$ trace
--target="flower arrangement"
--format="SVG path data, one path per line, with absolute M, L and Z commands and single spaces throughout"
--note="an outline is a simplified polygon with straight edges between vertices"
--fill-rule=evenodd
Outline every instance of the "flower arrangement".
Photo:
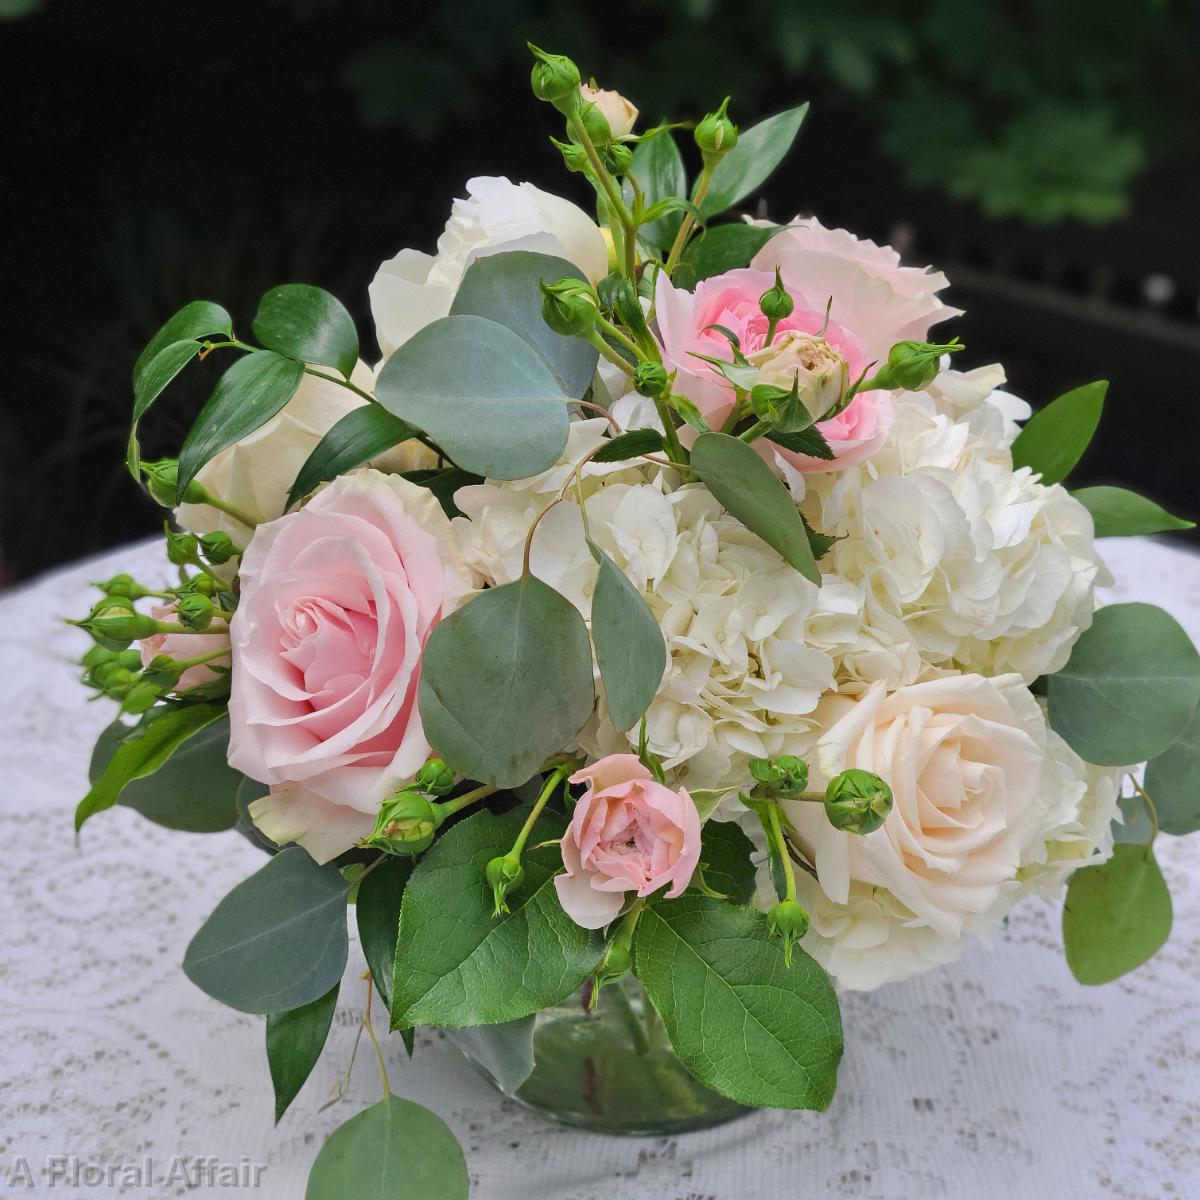
M 240 829 L 271 857 L 223 900 L 189 946 L 183 968 L 206 993 L 242 1012 L 263 1014 L 278 1118 L 320 1057 L 347 963 L 350 905 L 368 967 L 364 1028 L 377 1050 L 372 993 L 410 1049 L 416 1025 L 459 1031 L 500 1085 L 517 1095 L 535 1071 L 542 1016 L 572 1002 L 582 1018 L 633 986 L 696 1091 L 744 1105 L 824 1109 L 833 1095 L 843 1040 L 835 986 L 867 990 L 952 960 L 1026 896 L 1061 897 L 1066 961 L 1081 983 L 1103 983 L 1139 966 L 1167 939 L 1172 913 L 1152 842 L 1199 826 L 1200 656 L 1167 613 L 1143 604 L 1095 606 L 1105 570 L 1093 539 L 1188 525 L 1125 489 L 1063 487 L 1099 421 L 1106 385 L 1081 386 L 1031 415 L 994 367 L 956 370 L 957 340 L 929 342 L 931 327 L 952 317 L 941 274 L 902 265 L 896 252 L 803 217 L 784 224 L 721 217 L 762 185 L 799 133 L 804 105 L 740 131 L 723 104 L 691 128 L 701 169 L 690 187 L 672 125 L 637 132 L 637 109 L 582 78 L 570 59 L 534 49 L 533 91 L 565 120 L 562 160 L 595 191 L 597 221 L 568 200 L 500 178 L 470 180 L 431 257 L 407 248 L 381 266 L 369 290 L 383 363 L 367 367 L 346 308 L 320 288 L 287 284 L 264 295 L 246 342 L 220 305 L 198 300 L 171 317 L 136 361 L 128 469 L 174 517 L 165 539 L 179 582 L 158 588 L 118 575 L 86 618 L 85 682 L 122 709 L 100 739 L 76 825 L 118 802 L 174 829 Z M 466 1196 L 464 1156 L 437 1117 L 393 1094 L 381 1052 L 385 1097 L 331 1136 L 313 1167 L 310 1197 L 343 1196 L 355 1182 L 413 1195 Z M 174 459 L 143 460 L 136 425 L 180 372 L 208 358 L 230 360 Z

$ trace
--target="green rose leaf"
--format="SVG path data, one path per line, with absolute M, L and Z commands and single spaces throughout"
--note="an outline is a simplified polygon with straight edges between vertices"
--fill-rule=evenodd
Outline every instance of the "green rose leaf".
M 90 817 L 113 806 L 130 783 L 159 770 L 170 757 L 187 739 L 227 714 L 224 706 L 213 704 L 183 704 L 165 708 L 124 736 L 117 746 L 111 725 L 101 736 L 93 756 L 107 757 L 106 765 L 94 780 L 88 793 L 75 810 L 75 828 L 77 833 Z
M 469 1182 L 464 1155 L 450 1128 L 434 1114 L 418 1104 L 390 1095 L 349 1120 L 328 1137 L 312 1166 L 305 1194 L 306 1200 L 368 1200 L 468 1200 Z
M 275 1122 L 280 1120 L 311 1073 L 324 1048 L 335 1011 L 340 984 L 334 985 L 326 994 L 311 1003 L 295 1009 L 268 1015 L 266 1021 L 266 1052 L 275 1095 Z
M 348 954 L 346 915 L 348 884 L 333 865 L 318 866 L 303 849 L 293 847 L 281 851 L 256 873 L 242 882 L 223 899 L 191 941 L 184 958 L 184 970 L 193 983 L 215 999 L 242 1012 L 267 1014 L 303 1007 L 325 995 L 342 977 Z
M 395 954 L 401 904 L 405 888 L 413 866 L 412 859 L 390 857 L 377 867 L 372 868 L 360 883 L 355 907 L 359 940 L 377 990 L 385 1006 L 390 1007 L 390 996 L 394 972 Z
M 558 848 L 552 844 L 529 850 L 523 854 L 524 880 L 507 898 L 511 911 L 507 917 L 493 918 L 493 897 L 484 877 L 488 861 L 508 852 L 530 810 L 526 806 L 501 816 L 483 810 L 443 832 L 415 867 L 403 897 L 392 999 L 392 1027 L 403 1028 L 419 1024 L 456 1028 L 513 1021 L 531 1015 L 563 999 L 582 984 L 602 956 L 604 941 L 598 932 L 581 929 L 563 912 L 552 879 L 562 865 Z M 566 826 L 562 816 L 544 811 L 533 831 L 535 843 L 560 838 Z
M 709 228 L 691 241 L 680 260 L 673 281 L 678 286 L 692 288 L 700 281 L 734 269 L 746 267 L 754 256 L 777 231 L 777 227 L 767 227 L 738 223 L 732 223 Z
M 528 1078 L 534 1067 L 533 1043 L 535 1016 L 531 1015 L 514 1021 L 449 1031 L 450 1038 L 478 1065 L 488 1072 L 495 1084 L 505 1095 L 512 1096 Z
M 248 353 L 224 372 L 186 437 L 179 456 L 178 481 L 178 498 L 181 503 L 187 487 L 203 466 L 222 450 L 254 432 L 284 407 L 296 392 L 304 375 L 304 365 L 269 350 Z
M 512 251 L 482 256 L 468 266 L 450 310 L 451 315 L 471 315 L 488 319 L 510 329 L 532 348 L 555 379 L 561 392 L 572 399 L 581 399 L 591 384 L 598 356 L 597 350 L 583 339 L 562 335 L 551 329 L 542 317 L 542 295 L 539 282 L 551 283 L 564 278 L 584 279 L 583 274 L 573 264 L 559 257 L 525 251 Z
M 826 461 L 832 461 L 837 457 L 817 425 L 812 425 L 802 430 L 790 432 L 774 430 L 765 435 L 768 440 L 788 450 Z
M 1109 382 L 1101 380 L 1077 388 L 1064 394 L 1034 414 L 1025 425 L 1011 447 L 1014 468 L 1028 467 L 1040 475 L 1044 484 L 1049 485 L 1062 482 L 1078 462 L 1086 450 L 1099 423 Z
M 707 217 L 723 212 L 759 189 L 788 154 L 809 108 L 807 103 L 775 115 L 739 133 L 736 146 L 717 163 L 708 192 L 700 204 L 701 211 Z
M 1070 878 L 1063 913 L 1063 936 L 1067 963 L 1076 979 L 1083 984 L 1100 984 L 1112 981 L 1145 963 L 1168 939 L 1172 922 L 1172 906 L 1169 893 L 1155 858 L 1148 846 L 1125 843 L 1114 846 L 1113 856 L 1106 862 L 1076 870 Z
M 607 463 L 621 461 L 644 454 L 656 453 L 662 451 L 664 444 L 664 436 L 655 429 L 635 429 L 611 438 L 591 457 L 594 463 Z
M 691 453 L 691 466 L 726 510 L 781 554 L 788 563 L 819 586 L 821 579 L 801 516 L 786 488 L 751 446 L 732 436 L 714 432 L 699 435 Z
M 229 717 L 222 713 L 205 726 L 184 736 L 170 755 L 143 775 L 129 780 L 120 792 L 116 802 L 134 809 L 147 819 L 166 828 L 195 833 L 219 832 L 232 828 L 238 820 L 236 797 L 245 777 L 228 765 Z M 103 731 L 94 749 L 89 770 L 89 781 L 95 786 L 127 738 L 137 732 L 117 720 Z
M 140 460 L 140 447 L 137 437 L 137 427 L 141 418 L 156 399 L 182 370 L 201 351 L 201 344 L 194 340 L 185 340 L 168 344 L 145 365 L 135 385 L 132 421 L 126 450 L 126 465 L 135 480 L 139 478 Z
M 1047 681 L 1049 724 L 1088 762 L 1110 766 L 1139 763 L 1160 755 L 1183 734 L 1200 700 L 1200 656 L 1179 624 L 1163 610 L 1140 602 L 1107 606 L 1097 611 L 1092 626 L 1080 636 L 1065 667 Z
M 744 1104 L 759 1107 L 826 1109 L 832 1098 L 843 1047 L 838 1001 L 828 976 L 801 948 L 794 948 L 791 968 L 785 966 L 780 944 L 769 935 L 766 916 L 754 910 L 707 897 L 686 894 L 679 899 L 646 909 L 639 920 L 634 939 L 634 969 L 666 1026 L 674 1049 L 690 1072 L 708 1086 Z
M 720 893 L 738 904 L 750 904 L 756 892 L 756 869 L 751 858 L 754 848 L 753 844 L 738 824 L 731 821 L 708 821 L 703 825 L 700 861 L 705 885 L 710 889 Z
M 505 326 L 483 317 L 460 314 L 443 318 L 420 330 L 394 353 L 382 370 L 376 385 L 376 398 L 388 411 L 426 431 L 462 469 L 501 480 L 526 478 L 553 466 L 565 448 L 568 430 L 567 396 L 541 356 L 522 338 Z
M 232 336 L 232 320 L 228 312 L 221 306 L 212 302 L 200 300 L 191 302 L 179 310 L 163 325 L 146 346 L 136 361 L 133 370 L 133 383 L 136 394 L 141 382 L 141 377 L 149 364 L 159 353 L 172 344 L 187 341 L 199 341 L 214 335 Z
M 1146 767 L 1145 786 L 1154 803 L 1160 828 L 1166 833 L 1181 836 L 1200 829 L 1200 707 L 1199 705 L 1179 739 L 1161 754 L 1151 760 Z
M 401 443 L 418 435 L 417 429 L 376 404 L 365 404 L 344 415 L 330 428 L 305 461 L 292 484 L 287 503 L 288 507 L 323 483 L 354 469 Z
M 685 197 L 687 189 L 687 175 L 680 152 L 670 131 L 662 129 L 638 143 L 633 153 L 631 174 L 637 179 L 647 210 L 659 201 L 672 197 Z M 649 245 L 662 250 L 668 249 L 676 236 L 682 219 L 680 213 L 672 213 L 640 226 L 637 236 Z M 632 202 L 633 188 L 626 185 L 625 189 L 627 202 Z
M 592 604 L 592 634 L 611 721 L 617 730 L 626 731 L 644 714 L 656 693 L 666 667 L 666 648 L 662 630 L 644 598 L 615 563 L 589 539 L 589 549 L 599 568 Z
M 544 761 L 572 740 L 590 716 L 594 701 L 591 650 L 584 621 L 572 604 L 534 576 L 526 576 L 515 582 L 486 590 L 438 624 L 425 647 L 419 691 L 419 708 L 426 736 L 442 758 L 465 777 L 509 788 L 519 786 L 538 772 Z
M 358 338 L 353 320 L 346 308 L 335 296 L 318 287 L 302 284 L 289 284 L 274 287 L 262 297 L 252 325 L 254 333 L 264 347 L 302 363 L 315 363 L 332 367 L 349 380 L 358 360 Z
M 1122 488 L 1109 486 L 1096 486 L 1076 490 L 1071 494 L 1088 509 L 1093 519 L 1096 537 L 1139 536 L 1174 530 L 1194 529 L 1194 522 L 1173 516 L 1153 501 L 1134 492 Z

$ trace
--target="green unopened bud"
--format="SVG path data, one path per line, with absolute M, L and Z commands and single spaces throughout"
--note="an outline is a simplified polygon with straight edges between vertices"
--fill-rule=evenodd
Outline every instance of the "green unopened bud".
M 493 892 L 494 904 L 493 916 L 498 917 L 508 913 L 509 909 L 506 898 L 509 892 L 519 887 L 524 877 L 524 871 L 519 857 L 511 853 L 494 858 L 488 863 L 485 872 L 485 877 Z
M 198 563 L 198 540 L 193 534 L 176 532 L 165 526 L 165 531 L 167 546 L 167 554 L 169 561 L 176 565 L 185 565 Z
M 612 139 L 611 127 L 603 112 L 593 103 L 581 103 L 578 112 L 579 118 L 592 144 L 599 149 L 603 149 L 608 146 Z
M 154 684 L 161 690 L 172 690 L 178 682 L 183 673 L 183 669 L 176 660 L 167 655 L 156 655 L 144 669 L 143 674 L 143 679 Z
M 443 797 L 452 791 L 455 784 L 454 774 L 443 760 L 436 758 L 431 758 L 420 768 L 413 785 L 421 792 Z
M 752 776 L 760 787 L 770 796 L 785 799 L 795 799 L 804 793 L 808 782 L 808 767 L 804 761 L 790 755 L 783 755 L 775 758 L 750 760 L 749 768 Z
M 562 155 L 564 163 L 568 170 L 574 173 L 582 173 L 588 170 L 590 166 L 590 160 L 587 153 L 582 146 L 573 141 L 560 141 L 552 137 L 549 139 Z
M 597 297 L 589 284 L 579 279 L 567 278 L 550 284 L 540 283 L 543 295 L 542 314 L 547 326 L 561 335 L 587 337 L 595 330 L 599 309 Z
M 439 809 L 424 796 L 410 789 L 402 789 L 383 804 L 373 833 L 366 841 L 366 845 L 394 854 L 415 855 L 429 848 L 444 818 Z
M 551 103 L 566 115 L 574 112 L 580 103 L 581 76 L 577 65 L 568 57 L 545 52 L 531 43 L 526 44 L 535 57 L 535 62 L 531 72 L 531 84 L 533 92 L 538 99 Z
M 122 597 L 132 600 L 136 600 L 152 594 L 127 574 L 118 574 L 106 581 L 95 585 L 111 597 Z
M 214 612 L 213 602 L 210 598 L 197 592 L 193 592 L 180 597 L 175 606 L 175 614 L 184 628 L 195 631 L 205 630 L 212 623 Z
M 701 152 L 705 165 L 712 166 L 736 146 L 738 134 L 737 128 L 726 114 L 730 97 L 726 97 L 718 110 L 705 116 L 697 125 L 694 132 L 695 141 Z
M 241 550 L 237 547 L 230 536 L 223 531 L 214 531 L 200 536 L 199 541 L 200 548 L 209 562 L 215 565 L 222 565 L 232 558 L 241 554 Z
M 90 611 L 89 616 L 93 617 L 108 614 L 117 614 L 135 611 L 134 603 L 129 597 L 114 595 L 106 596 L 95 603 Z
M 894 344 L 889 352 L 887 362 L 872 379 L 863 385 L 863 391 L 872 388 L 883 388 L 893 390 L 921 391 L 931 383 L 941 369 L 940 361 L 943 355 L 955 352 L 964 348 L 955 338 L 950 344 L 934 344 L 912 341 L 904 341 Z
M 137 682 L 138 678 L 137 673 L 118 666 L 114 666 L 110 669 L 102 672 L 102 689 L 109 695 L 115 698 L 120 698 L 126 696 Z
M 161 694 L 161 690 L 154 682 L 142 679 L 132 685 L 126 693 L 121 705 L 121 711 L 131 715 L 139 715 L 145 712 L 157 703 Z
M 648 397 L 658 397 L 668 386 L 670 381 L 668 372 L 660 363 L 644 360 L 638 363 L 634 373 L 634 385 L 636 390 L 640 395 Z
M 771 322 L 776 322 L 790 316 L 794 309 L 794 300 L 783 286 L 780 269 L 776 267 L 774 285 L 762 294 L 759 299 L 760 310 Z
M 612 142 L 604 152 L 604 163 L 610 174 L 620 177 L 626 176 L 631 172 L 633 157 L 633 150 L 624 143 Z
M 210 575 L 206 573 L 193 576 L 186 583 L 175 590 L 178 595 L 195 594 L 211 597 L 215 596 L 221 588 L 217 581 Z
M 115 650 L 125 650 L 132 641 L 148 637 L 157 631 L 157 622 L 147 615 L 120 610 L 103 614 L 75 623 L 85 629 L 103 646 Z
M 833 778 L 828 784 L 824 806 L 829 821 L 837 829 L 857 834 L 868 834 L 880 828 L 891 811 L 893 800 L 892 791 L 886 782 L 877 775 L 861 769 L 848 769 Z
M 780 937 L 783 943 L 785 965 L 790 967 L 793 947 L 807 933 L 809 926 L 809 915 L 796 900 L 784 899 L 774 906 L 768 913 L 768 927 L 771 935 Z
M 177 505 L 178 463 L 176 459 L 163 459 L 153 462 L 142 462 L 141 467 L 147 489 L 155 500 L 162 506 L 172 508 Z M 203 503 L 208 496 L 202 485 L 193 480 L 186 489 L 183 499 L 184 503 Z
M 629 946 L 623 939 L 617 938 L 608 948 L 604 956 L 592 975 L 592 988 L 589 1007 L 594 1005 L 601 988 L 622 978 L 632 970 L 632 954 Z

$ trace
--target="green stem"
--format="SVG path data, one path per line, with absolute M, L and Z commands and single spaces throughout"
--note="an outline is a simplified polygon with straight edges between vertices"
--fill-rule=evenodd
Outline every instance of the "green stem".
M 202 665 L 221 657 L 228 657 L 230 652 L 228 647 L 223 647 L 189 659 L 175 660 L 176 665 L 185 670 L 192 667 Z
M 598 330 L 593 330 L 585 339 L 608 361 L 617 366 L 630 376 L 634 376 L 634 368 L 629 362 L 607 343 Z
M 674 422 L 674 415 L 665 395 L 654 396 L 654 403 L 664 430 L 664 447 L 670 460 L 675 463 L 686 465 L 689 460 L 679 440 L 677 429 Z
M 631 282 L 636 283 L 636 226 L 625 204 L 615 181 L 604 165 L 578 113 L 574 111 L 567 119 L 575 138 L 584 149 L 597 181 L 602 188 L 612 211 L 621 225 L 624 241 L 625 274 Z
M 643 349 L 619 328 L 602 316 L 598 316 L 598 324 L 608 336 L 626 348 L 638 358 L 646 357 Z
M 771 346 L 778 324 L 778 318 L 772 316 L 768 321 L 768 326 L 765 337 L 764 348 Z
M 552 795 L 570 770 L 568 766 L 559 766 L 547 781 L 509 852 L 510 857 L 517 858 L 522 854 L 529 836 L 539 816 Z
M 495 785 L 487 784 L 478 787 L 451 799 L 441 802 L 436 806 L 443 817 L 447 817 L 480 800 L 494 793 L 497 789 Z
M 218 509 L 252 530 L 257 527 L 258 521 L 242 510 L 217 496 L 202 485 L 197 484 L 201 489 L 203 493 L 202 503 Z
M 783 833 L 778 806 L 775 802 L 767 805 L 766 816 L 769 828 L 769 835 L 781 860 L 785 875 L 786 885 L 786 900 L 796 901 L 797 895 L 795 876 L 787 843 Z
M 367 980 L 367 998 L 364 1014 L 363 1023 L 373 1047 L 381 1077 L 385 1100 L 392 1095 L 384 1058 L 381 1048 L 373 1028 L 371 1013 L 373 994 L 373 983 L 372 979 L 368 973 Z
M 664 269 L 667 275 L 671 276 L 685 247 L 695 223 L 694 216 L 689 211 L 684 217 L 670 250 Z M 693 195 L 693 203 L 698 209 L 706 195 L 712 180 L 713 167 L 706 163 L 703 168 Z
M 766 421 L 758 420 L 739 435 L 740 440 L 748 443 L 754 441 L 768 432 L 772 427 L 771 423 Z
M 1153 844 L 1157 837 L 1159 830 L 1159 823 L 1156 808 L 1149 794 L 1134 776 L 1130 775 L 1130 781 L 1138 794 L 1146 805 L 1152 824 L 1152 834 L 1146 848 L 1146 859 L 1149 859 Z

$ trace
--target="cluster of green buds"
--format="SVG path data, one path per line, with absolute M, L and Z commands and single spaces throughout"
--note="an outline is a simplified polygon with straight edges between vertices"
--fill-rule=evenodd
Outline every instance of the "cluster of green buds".
M 870 834 L 881 827 L 892 809 L 893 795 L 889 786 L 879 775 L 860 769 L 851 768 L 842 772 L 830 780 L 825 793 L 824 806 L 828 820 L 836 829 L 860 835 Z
M 411 783 L 400 789 L 382 804 L 373 832 L 361 843 L 366 847 L 381 850 L 389 854 L 410 856 L 422 853 L 431 846 L 438 831 L 449 814 L 435 798 L 447 796 L 455 785 L 453 773 L 441 759 L 431 757 L 423 766 Z

